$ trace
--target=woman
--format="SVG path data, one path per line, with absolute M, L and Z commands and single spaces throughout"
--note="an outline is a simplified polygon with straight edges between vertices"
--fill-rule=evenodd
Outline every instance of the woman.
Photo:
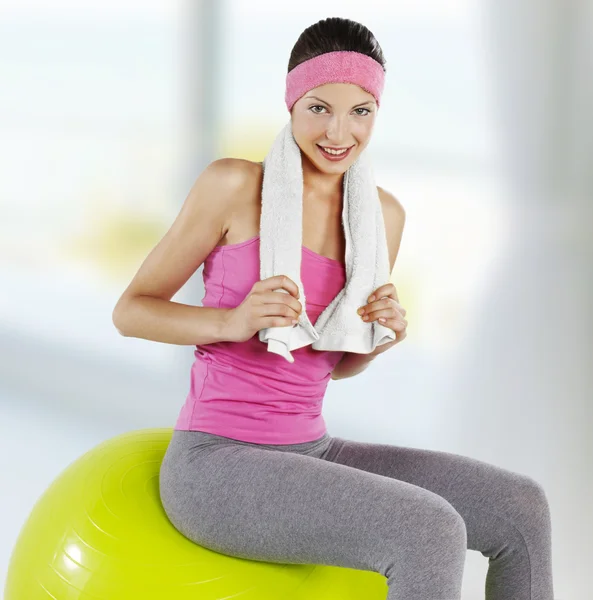
M 181 410 L 159 474 L 162 506 L 176 529 L 198 544 L 228 555 L 269 562 L 336 565 L 377 572 L 386 576 L 391 600 L 452 600 L 460 598 L 467 548 L 489 557 L 486 600 L 553 600 L 551 564 L 551 527 L 548 503 L 542 487 L 531 478 L 455 454 L 390 445 L 357 442 L 329 435 L 320 411 L 328 380 L 350 377 L 364 370 L 373 358 L 405 338 L 406 314 L 391 283 L 374 290 L 360 317 L 369 322 L 378 319 L 396 332 L 396 339 L 367 355 L 313 350 L 307 346 L 294 351 L 294 365 L 268 350 L 255 334 L 265 327 L 293 325 L 302 308 L 295 282 L 282 275 L 259 281 L 259 228 L 261 209 L 262 164 L 225 158 L 211 163 L 198 178 L 171 229 L 147 258 L 114 310 L 114 324 L 123 334 L 167 343 L 196 345 L 189 395 Z M 370 141 L 380 94 L 354 83 L 326 83 L 305 91 L 289 102 L 293 133 L 303 156 L 303 225 L 302 276 L 307 298 L 306 310 L 312 324 L 345 284 L 344 241 L 341 220 L 343 175 Z M 309 68 L 317 57 L 332 58 L 332 52 L 347 50 L 384 72 L 385 59 L 373 34 L 360 23 L 330 17 L 304 30 L 291 53 L 288 78 L 298 65 Z M 394 196 L 379 188 L 392 269 L 396 260 L 404 224 L 404 210 Z M 206 291 L 202 308 L 172 302 L 171 298 L 203 262 Z M 347 147 L 343 159 L 335 156 Z

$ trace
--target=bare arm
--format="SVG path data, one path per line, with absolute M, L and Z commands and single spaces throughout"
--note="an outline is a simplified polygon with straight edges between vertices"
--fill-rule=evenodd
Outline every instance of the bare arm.
M 184 345 L 207 344 L 225 340 L 225 316 L 229 309 L 194 306 L 171 301 L 171 299 L 201 265 L 226 232 L 233 204 L 239 196 L 249 174 L 237 159 L 220 159 L 211 163 L 200 175 L 192 187 L 176 219 L 168 231 L 146 258 L 115 306 L 112 316 L 113 324 L 123 336 L 140 338 L 172 344 Z
M 182 345 L 203 345 L 223 341 L 227 341 L 225 333 L 226 329 L 225 314 L 228 309 L 196 306 L 184 304 L 149 296 L 136 296 L 120 306 L 118 315 L 114 317 L 113 321 L 120 334 L 126 337 L 134 337 L 171 344 Z

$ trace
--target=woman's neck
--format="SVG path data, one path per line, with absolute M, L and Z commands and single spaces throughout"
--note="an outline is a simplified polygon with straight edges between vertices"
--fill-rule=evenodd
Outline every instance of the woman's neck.
M 321 172 L 318 168 L 311 164 L 307 158 L 303 162 L 303 190 L 305 196 L 313 196 L 330 201 L 341 201 L 343 189 L 343 184 L 345 173 L 331 174 Z

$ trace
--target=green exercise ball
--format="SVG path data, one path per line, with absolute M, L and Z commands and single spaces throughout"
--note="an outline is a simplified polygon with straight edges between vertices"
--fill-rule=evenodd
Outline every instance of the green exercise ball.
M 137 430 L 117 436 L 100 444 L 69 465 L 55 480 L 36 503 L 17 540 L 9 563 L 4 600 L 216 600 L 239 597 L 243 600 L 384 600 L 387 593 L 386 579 L 379 573 L 333 566 L 284 564 L 253 561 L 221 554 L 196 544 L 177 531 L 166 517 L 159 495 L 159 469 L 172 435 L 172 428 Z

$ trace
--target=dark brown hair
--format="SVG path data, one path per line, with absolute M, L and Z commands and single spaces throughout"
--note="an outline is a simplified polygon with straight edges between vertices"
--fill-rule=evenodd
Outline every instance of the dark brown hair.
M 385 66 L 386 62 L 381 47 L 372 32 L 365 26 L 349 19 L 337 17 L 330 17 L 322 20 L 306 28 L 298 38 L 291 52 L 287 73 L 300 64 L 319 55 L 335 51 L 355 51 L 366 55 L 376 60 L 386 72 Z

